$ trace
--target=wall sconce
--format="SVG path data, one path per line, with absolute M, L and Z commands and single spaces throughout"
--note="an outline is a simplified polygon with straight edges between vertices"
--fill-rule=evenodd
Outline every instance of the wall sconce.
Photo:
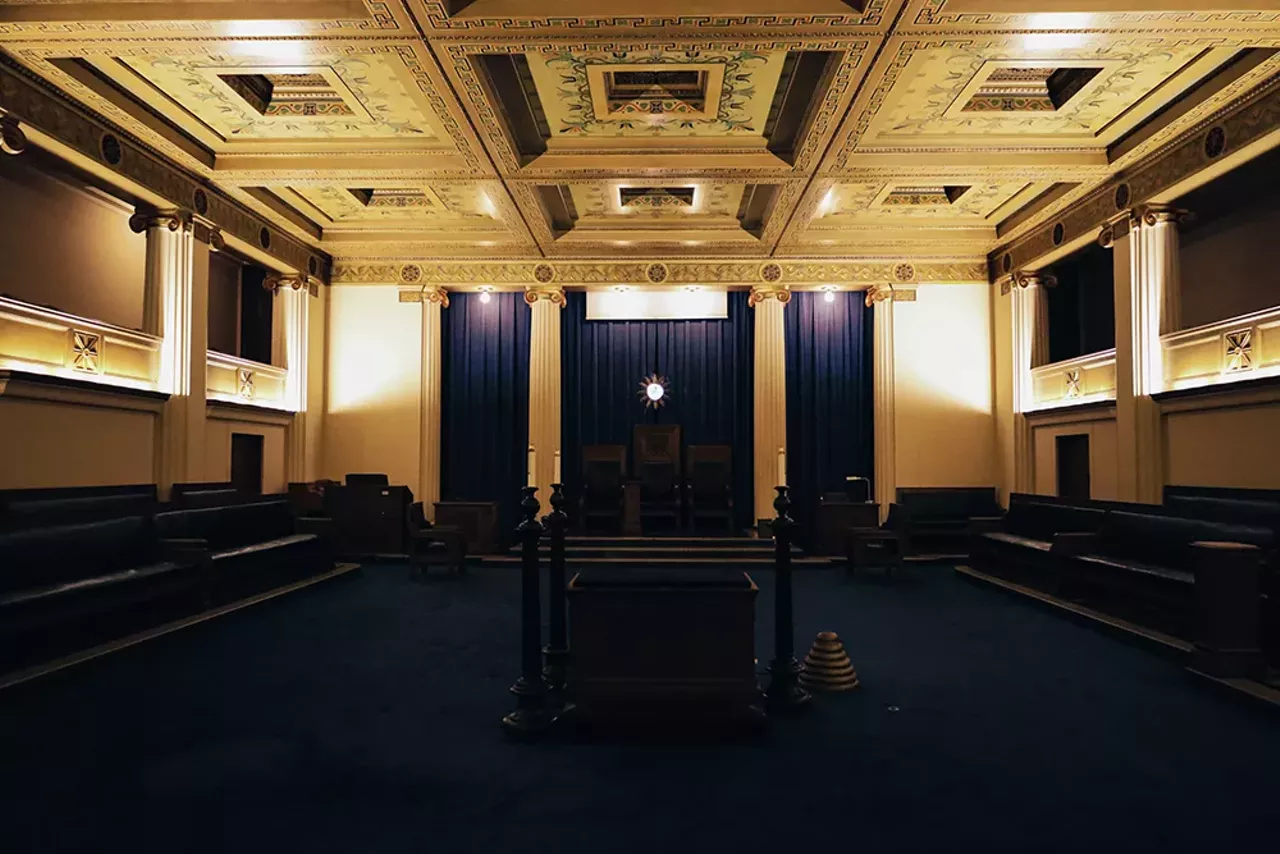
M 829 304 L 835 302 L 835 288 L 831 286 L 826 286 L 823 288 L 824 294 L 823 301 Z
M 491 295 L 492 287 L 487 286 L 483 286 L 479 289 L 480 293 L 480 302 L 484 304 L 489 304 L 491 301 Z

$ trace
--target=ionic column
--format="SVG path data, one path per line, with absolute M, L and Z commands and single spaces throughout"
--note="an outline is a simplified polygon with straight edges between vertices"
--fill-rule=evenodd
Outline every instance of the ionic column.
M 138 213 L 130 218 L 130 228 L 136 233 L 145 233 L 147 241 L 146 282 L 144 301 L 144 331 L 161 337 L 159 388 L 170 395 L 162 413 L 157 452 L 157 482 L 162 498 L 166 498 L 173 483 L 204 480 L 204 445 L 208 291 L 208 240 L 212 239 L 210 230 L 200 227 L 202 240 L 197 240 L 191 213 L 179 211 L 163 213 Z
M 294 413 L 286 433 L 286 475 L 288 482 L 305 482 L 312 479 L 308 464 L 313 455 L 308 452 L 308 400 L 311 282 L 307 274 L 270 274 L 264 281 L 264 286 L 273 292 L 273 363 L 287 369 L 284 405 Z
M 1020 271 L 1002 285 L 1002 293 L 1012 292 L 1013 353 L 1014 459 L 1015 472 L 1014 483 L 1017 492 L 1034 492 L 1033 457 L 1031 430 L 1024 414 L 1032 408 L 1034 401 L 1032 368 L 1048 363 L 1048 316 L 1045 289 L 1051 280 L 1038 272 Z
M 1157 504 L 1161 503 L 1163 486 L 1163 457 L 1159 408 L 1150 393 L 1160 390 L 1162 370 L 1159 337 L 1160 293 L 1152 287 L 1145 237 L 1142 233 L 1141 219 L 1126 213 L 1105 226 L 1099 240 L 1102 245 L 1113 249 L 1116 362 L 1117 487 L 1119 500 Z
M 448 295 L 442 288 L 426 287 L 422 293 L 422 368 L 421 381 L 420 464 L 418 496 L 428 519 L 434 521 L 434 504 L 441 499 L 442 375 L 442 310 L 449 305 Z
M 777 483 L 779 450 L 786 448 L 786 386 L 784 309 L 790 298 L 790 292 L 783 287 L 760 287 L 752 290 L 748 303 L 756 310 L 754 340 L 754 519 L 759 520 L 773 519 L 774 487 L 782 484 Z
M 873 383 L 874 405 L 873 439 L 875 499 L 879 503 L 880 522 L 886 521 L 890 506 L 896 500 L 896 430 L 893 287 L 886 285 L 868 290 L 865 304 L 873 309 L 874 379 Z
M 553 287 L 528 288 L 523 297 L 532 310 L 529 379 L 529 444 L 536 449 L 536 483 L 541 501 L 545 504 L 550 494 L 550 485 L 553 481 L 555 453 L 561 450 L 561 378 L 560 311 L 566 303 L 563 290 Z

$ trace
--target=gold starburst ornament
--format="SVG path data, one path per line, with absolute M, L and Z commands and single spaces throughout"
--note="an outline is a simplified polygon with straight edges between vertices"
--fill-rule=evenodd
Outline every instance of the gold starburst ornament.
M 668 380 L 655 373 L 644 377 L 639 383 L 640 387 L 638 395 L 644 402 L 646 408 L 660 408 L 666 401 L 668 397 L 667 385 Z

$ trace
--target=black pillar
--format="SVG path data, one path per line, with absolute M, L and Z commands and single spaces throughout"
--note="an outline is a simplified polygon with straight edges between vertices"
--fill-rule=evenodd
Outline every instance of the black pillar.
M 810 700 L 810 695 L 799 683 L 800 666 L 794 656 L 793 639 L 794 635 L 791 566 L 791 538 L 796 523 L 787 515 L 790 504 L 787 486 L 776 486 L 778 494 L 773 504 L 777 514 L 771 526 L 775 542 L 775 654 L 770 666 L 770 683 L 766 691 L 766 699 L 770 708 L 784 710 L 800 706 Z
M 516 529 L 522 543 L 521 675 L 509 691 L 517 697 L 517 708 L 503 718 L 503 727 L 516 736 L 534 736 L 546 730 L 553 718 L 547 704 L 547 688 L 541 670 L 541 614 L 538 557 L 539 542 L 544 529 L 536 519 L 540 504 L 536 498 L 537 487 L 524 487 L 521 508 L 525 518 Z
M 544 672 L 554 703 L 562 706 L 564 699 L 566 664 L 568 655 L 566 602 L 565 589 L 565 539 L 568 517 L 564 510 L 565 500 L 562 483 L 552 484 L 552 494 L 550 500 L 552 510 L 543 520 L 550 536 L 549 607 L 549 642 L 544 649 L 545 665 Z

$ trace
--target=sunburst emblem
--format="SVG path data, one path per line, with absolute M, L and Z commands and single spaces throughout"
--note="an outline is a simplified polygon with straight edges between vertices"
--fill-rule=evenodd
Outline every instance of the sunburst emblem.
M 656 409 L 660 407 L 666 402 L 668 395 L 667 388 L 668 380 L 655 373 L 646 377 L 640 381 L 638 395 L 644 402 L 646 408 L 652 407 Z

